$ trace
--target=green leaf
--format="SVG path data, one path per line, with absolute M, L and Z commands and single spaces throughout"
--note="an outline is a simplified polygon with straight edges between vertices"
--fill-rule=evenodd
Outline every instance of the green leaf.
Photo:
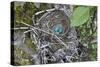
M 79 26 L 85 23 L 87 23 L 85 22 L 89 19 L 89 15 L 90 9 L 89 7 L 77 7 L 74 11 L 72 16 L 71 17 L 71 26 Z

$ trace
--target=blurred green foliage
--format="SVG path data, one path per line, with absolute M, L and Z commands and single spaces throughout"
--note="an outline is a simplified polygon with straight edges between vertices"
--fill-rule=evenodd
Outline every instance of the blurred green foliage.
M 32 24 L 32 17 L 37 11 L 40 11 L 35 7 L 34 3 L 28 3 L 28 2 L 25 2 L 22 7 L 22 5 L 19 5 L 15 7 L 15 25 L 17 24 L 17 25 L 24 26 L 22 24 L 20 24 L 20 22 L 24 22 L 31 25 Z M 17 22 L 17 21 L 19 21 Z M 19 22 L 19 23 L 18 23 Z
M 79 6 L 81 7 L 77 7 L 74 11 L 71 18 L 71 26 L 79 26 L 85 23 L 85 21 L 86 23 L 89 18 L 90 14 L 90 8 L 88 7 Z
M 96 16 L 97 12 L 97 7 L 93 6 L 95 7 L 90 7 L 89 16 L 88 20 L 86 20 L 88 21 L 83 23 L 85 24 L 81 24 L 77 27 L 76 28 L 78 35 L 78 39 L 79 37 L 80 41 L 84 46 L 85 43 L 88 50 L 88 53 L 87 51 L 89 58 L 89 60 L 93 61 L 97 60 L 97 23 L 94 22 L 94 19 L 97 19 L 97 14 Z

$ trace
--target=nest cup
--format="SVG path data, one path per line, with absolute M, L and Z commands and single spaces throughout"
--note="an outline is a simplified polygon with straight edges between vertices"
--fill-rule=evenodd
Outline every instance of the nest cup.
M 69 29 L 69 25 L 70 27 L 69 23 L 70 23 L 68 16 L 64 13 L 64 11 L 59 10 L 55 10 L 51 12 L 51 16 L 50 21 L 48 24 L 49 29 L 55 34 L 61 36 L 62 36 L 68 33 Z M 57 33 L 56 34 L 56 32 L 57 32 Z

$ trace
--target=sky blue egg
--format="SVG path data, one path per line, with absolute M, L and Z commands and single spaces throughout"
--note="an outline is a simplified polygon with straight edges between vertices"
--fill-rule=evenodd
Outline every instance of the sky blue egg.
M 58 25 L 55 25 L 53 29 L 56 34 L 60 34 L 63 33 L 64 30 L 62 25 L 60 24 L 56 24 Z

